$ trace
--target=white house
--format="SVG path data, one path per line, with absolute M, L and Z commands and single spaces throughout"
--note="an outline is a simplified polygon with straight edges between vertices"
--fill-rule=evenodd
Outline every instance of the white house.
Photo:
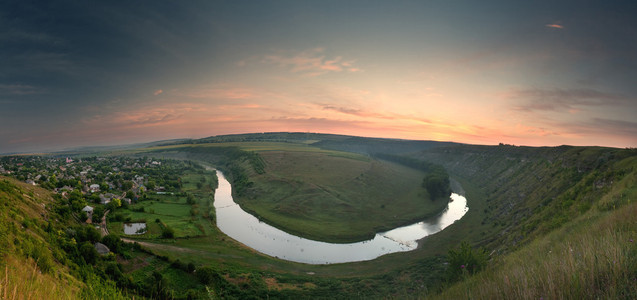
M 92 192 L 96 192 L 100 190 L 100 188 L 99 184 L 91 184 L 89 187 L 90 191 Z
M 90 206 L 86 205 L 82 210 L 82 211 L 86 212 L 87 216 L 87 223 L 90 223 L 90 221 L 92 218 L 92 216 L 94 208 Z

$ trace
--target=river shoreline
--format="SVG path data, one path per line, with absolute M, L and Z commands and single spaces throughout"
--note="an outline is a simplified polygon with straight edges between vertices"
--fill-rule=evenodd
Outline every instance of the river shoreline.
M 371 260 L 386 254 L 416 250 L 419 245 L 418 241 L 427 236 L 439 232 L 463 216 L 467 211 L 466 198 L 458 194 L 452 194 L 452 199 L 445 210 L 437 216 L 429 220 L 376 233 L 373 239 L 352 243 L 330 243 L 311 240 L 299 237 L 260 221 L 258 218 L 243 210 L 232 198 L 232 187 L 221 172 L 217 170 L 217 174 L 219 185 L 215 193 L 215 206 L 217 218 L 217 227 L 227 235 L 241 243 L 259 252 L 285 260 L 311 264 L 323 264 L 342 263 Z

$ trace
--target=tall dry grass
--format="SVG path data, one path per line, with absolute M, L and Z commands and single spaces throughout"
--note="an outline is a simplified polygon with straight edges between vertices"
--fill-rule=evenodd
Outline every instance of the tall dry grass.
M 637 299 L 637 202 L 611 212 L 587 220 L 583 219 L 571 226 L 567 226 L 545 237 L 498 261 L 492 262 L 490 268 L 451 287 L 435 297 L 445 299 Z
M 40 273 L 37 267 L 37 263 L 31 259 L 19 259 L 9 255 L 4 262 L 4 266 L 0 271 L 0 296 L 4 300 L 43 299 L 76 299 L 78 290 L 70 287 L 73 286 L 64 280 L 59 279 L 47 274 Z

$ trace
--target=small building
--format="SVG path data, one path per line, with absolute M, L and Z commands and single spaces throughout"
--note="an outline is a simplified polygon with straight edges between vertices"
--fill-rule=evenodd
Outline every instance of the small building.
M 101 255 L 108 255 L 110 251 L 110 249 L 105 245 L 101 243 L 98 242 L 94 244 L 94 246 L 97 252 Z
M 111 193 L 108 193 L 104 194 L 100 194 L 99 196 L 101 205 L 102 204 L 106 204 L 110 203 L 110 202 L 114 195 Z
M 90 206 L 86 205 L 88 206 L 86 206 L 81 210 L 84 211 L 88 214 L 92 214 L 94 210 L 94 208 Z
M 91 223 L 90 221 L 92 220 L 92 216 L 94 209 L 93 207 L 87 205 L 81 210 L 85 212 L 86 212 L 87 216 L 87 223 Z

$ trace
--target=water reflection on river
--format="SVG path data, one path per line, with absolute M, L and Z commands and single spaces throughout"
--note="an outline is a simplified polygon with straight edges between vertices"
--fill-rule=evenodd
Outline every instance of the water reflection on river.
M 128 235 L 131 235 L 142 234 L 146 232 L 146 223 L 125 223 L 124 226 L 124 233 Z
M 386 254 L 413 250 L 417 248 L 417 241 L 429 235 L 440 231 L 462 217 L 468 210 L 465 198 L 455 193 L 451 195 L 452 200 L 444 212 L 439 216 L 431 220 L 397 228 L 386 232 L 377 233 L 374 239 L 361 242 L 345 244 L 323 242 L 306 239 L 289 234 L 260 221 L 252 215 L 244 211 L 232 200 L 231 186 L 222 173 L 218 170 L 219 186 L 215 192 L 215 203 L 217 226 L 227 235 L 251 248 L 268 255 L 291 261 L 313 264 L 321 264 L 340 263 L 370 260 Z

